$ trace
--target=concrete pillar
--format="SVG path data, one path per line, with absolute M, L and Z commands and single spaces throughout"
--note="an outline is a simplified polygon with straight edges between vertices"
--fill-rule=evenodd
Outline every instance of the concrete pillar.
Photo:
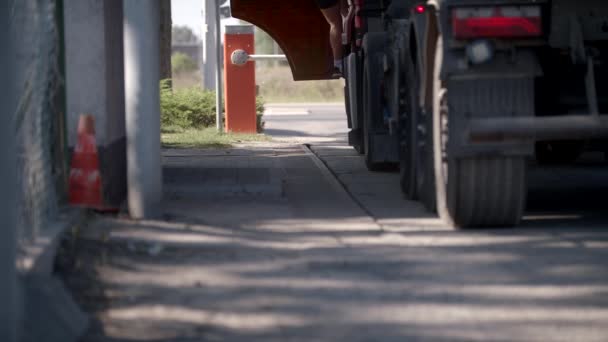
M 122 0 L 64 0 L 67 117 L 68 129 L 68 142 L 71 149 L 75 148 L 78 121 L 80 114 L 92 114 L 95 119 L 96 140 L 100 161 L 100 169 L 103 186 L 104 201 L 107 206 L 119 207 L 125 199 L 127 190 L 126 178 L 126 148 L 124 84 L 123 25 L 123 7 Z
M 216 15 L 218 10 L 216 0 L 203 0 L 203 35 L 203 61 L 201 70 L 203 78 L 203 88 L 209 90 L 216 90 L 216 76 L 217 54 L 215 38 L 216 40 Z
M 0 190 L 0 247 L 0 341 L 13 342 L 17 341 L 17 337 L 20 308 L 20 297 L 17 284 L 16 263 L 16 218 L 15 214 L 16 192 L 16 182 L 15 127 L 14 115 L 16 103 L 15 99 L 16 93 L 13 87 L 15 83 L 12 73 L 16 64 L 12 57 L 11 38 L 9 26 L 11 10 L 9 4 L 10 0 L 0 0 L 0 46 L 4 47 L 0 53 L 0 72 L 5 80 L 0 83 Z
M 159 208 L 162 197 L 162 183 L 160 129 L 159 76 L 159 2 L 151 0 L 124 0 L 124 31 L 126 115 L 128 182 L 128 198 L 129 210 L 132 217 L 138 219 L 155 217 L 161 214 Z

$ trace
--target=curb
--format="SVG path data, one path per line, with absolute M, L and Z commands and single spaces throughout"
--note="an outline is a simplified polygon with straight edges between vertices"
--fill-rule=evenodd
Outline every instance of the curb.
M 337 177 L 333 172 L 317 154 L 312 150 L 308 144 L 306 144 L 301 147 L 309 157 L 310 157 L 321 172 L 323 176 L 330 184 L 341 196 L 346 197 L 353 202 L 366 214 L 375 222 L 381 230 L 383 230 L 382 226 L 377 221 L 376 217 L 354 196 L 350 193 L 344 184 L 339 181 Z
M 35 239 L 21 248 L 18 264 L 23 299 L 22 330 L 21 342 L 55 341 L 60 342 L 75 342 L 82 336 L 89 326 L 89 319 L 72 297 L 72 295 L 64 285 L 62 280 L 54 273 L 54 263 L 63 234 L 70 229 L 74 229 L 83 225 L 88 218 L 85 210 L 70 208 L 62 213 L 57 220 L 51 223 L 48 228 L 38 234 Z
M 326 165 L 310 148 L 310 146 L 305 144 L 300 146 L 304 152 L 310 158 L 320 171 L 324 178 L 331 186 L 334 190 L 340 194 L 340 196 L 345 197 L 352 201 L 353 198 L 343 185 Z
M 59 244 L 64 233 L 70 229 L 81 226 L 86 220 L 86 210 L 69 208 L 62 213 L 57 219 L 49 224 L 48 228 L 39 232 L 33 241 L 25 242 L 20 248 L 20 252 L 18 258 L 18 267 L 20 272 L 25 275 L 46 276 L 51 276 L 53 272 L 54 262 Z

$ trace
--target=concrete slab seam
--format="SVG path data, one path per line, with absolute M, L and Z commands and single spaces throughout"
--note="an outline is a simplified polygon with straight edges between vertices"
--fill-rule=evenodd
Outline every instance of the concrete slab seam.
M 311 159 L 315 165 L 320 171 L 322 175 L 335 190 L 342 196 L 346 197 L 355 203 L 363 212 L 369 216 L 378 227 L 380 231 L 385 232 L 383 226 L 379 223 L 374 215 L 354 196 L 342 182 L 340 182 L 338 177 L 314 151 L 310 147 L 309 145 L 305 144 L 301 145 L 303 150 Z

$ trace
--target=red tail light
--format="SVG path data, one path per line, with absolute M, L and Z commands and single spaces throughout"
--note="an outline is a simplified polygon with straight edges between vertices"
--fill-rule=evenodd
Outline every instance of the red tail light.
M 540 6 L 501 6 L 497 7 L 470 7 L 456 8 L 452 10 L 452 26 L 454 37 L 458 39 L 485 38 L 517 38 L 536 37 L 542 35 L 542 25 L 541 10 Z

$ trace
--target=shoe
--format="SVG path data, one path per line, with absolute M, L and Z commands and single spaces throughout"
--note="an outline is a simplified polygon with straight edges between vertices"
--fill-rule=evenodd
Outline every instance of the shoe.
M 333 73 L 332 71 L 331 79 L 338 79 L 343 78 L 343 74 L 342 73 L 338 68 L 334 68 Z

